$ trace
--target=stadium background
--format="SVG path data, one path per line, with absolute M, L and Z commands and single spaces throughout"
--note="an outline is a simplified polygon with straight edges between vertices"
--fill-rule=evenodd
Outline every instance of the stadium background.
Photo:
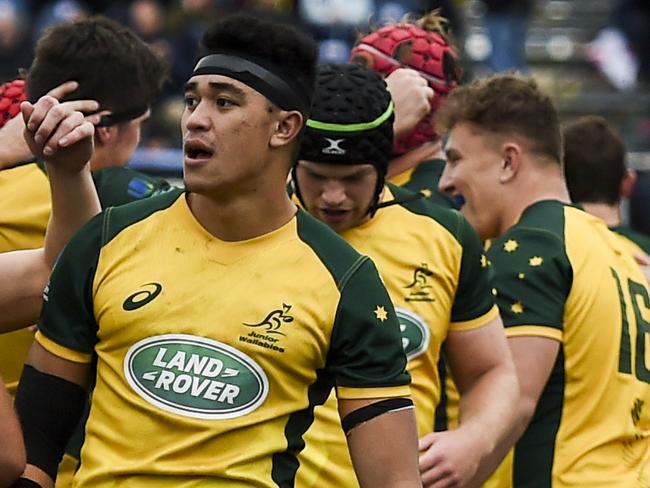
M 650 36 L 650 9 L 644 0 L 390 0 L 181 0 L 77 1 L 0 0 L 0 82 L 15 78 L 21 69 L 30 66 L 35 41 L 47 26 L 57 22 L 71 21 L 83 15 L 101 13 L 128 25 L 167 58 L 171 67 L 170 79 L 159 102 L 153 107 L 151 120 L 144 126 L 142 145 L 129 164 L 135 168 L 178 181 L 181 175 L 180 135 L 178 124 L 182 107 L 181 91 L 196 59 L 195 47 L 206 26 L 216 17 L 241 9 L 263 10 L 269 15 L 284 17 L 310 31 L 320 41 L 322 61 L 345 62 L 356 35 L 367 31 L 369 22 L 375 26 L 400 17 L 407 12 L 423 12 L 437 7 L 450 19 L 454 36 L 461 47 L 466 80 L 489 74 L 491 43 L 489 32 L 490 10 L 506 12 L 513 5 L 514 15 L 505 15 L 501 29 L 507 31 L 526 26 L 524 70 L 533 75 L 555 101 L 563 120 L 567 121 L 584 114 L 600 114 L 619 130 L 627 145 L 629 165 L 640 173 L 634 196 L 626 204 L 625 216 L 636 229 L 650 233 L 650 114 L 650 78 L 647 61 L 648 53 L 634 47 L 634 41 L 641 45 L 650 45 L 650 39 L 636 38 L 637 34 Z M 521 4 L 530 4 L 523 14 Z

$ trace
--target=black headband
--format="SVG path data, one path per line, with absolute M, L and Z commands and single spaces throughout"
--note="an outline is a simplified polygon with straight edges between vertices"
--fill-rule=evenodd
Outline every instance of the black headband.
M 284 110 L 297 110 L 304 114 L 308 114 L 311 102 L 303 87 L 295 80 L 278 67 L 266 62 L 264 67 L 260 62 L 246 59 L 236 54 L 210 54 L 200 59 L 194 69 L 192 76 L 208 74 L 224 75 L 237 80 L 249 86 L 263 95 Z
M 96 125 L 98 127 L 105 127 L 132 120 L 139 118 L 143 115 L 149 110 L 149 106 L 141 106 L 130 110 L 125 111 L 107 115 L 103 115 L 100 120 Z

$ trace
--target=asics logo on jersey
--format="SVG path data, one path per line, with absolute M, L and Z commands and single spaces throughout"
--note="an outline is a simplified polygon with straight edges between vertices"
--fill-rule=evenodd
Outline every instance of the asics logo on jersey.
M 249 327 L 262 327 L 266 329 L 265 332 L 268 334 L 274 334 L 287 335 L 278 329 L 285 323 L 293 322 L 294 318 L 287 313 L 292 309 L 292 305 L 282 303 L 282 309 L 276 309 L 271 312 L 261 321 L 257 323 L 242 323 Z
M 346 154 L 346 150 L 340 147 L 340 144 L 346 139 L 336 139 L 324 138 L 330 145 L 322 149 L 322 153 L 327 154 L 343 155 Z
M 125 299 L 122 306 L 125 311 L 132 311 L 138 309 L 154 300 L 162 291 L 162 286 L 158 283 L 153 282 L 142 285 L 143 290 L 139 290 Z
M 411 283 L 405 286 L 405 288 L 410 290 L 408 296 L 404 299 L 407 301 L 435 301 L 435 299 L 430 295 L 432 286 L 428 283 L 428 279 L 434 275 L 426 263 L 423 263 L 415 269 Z

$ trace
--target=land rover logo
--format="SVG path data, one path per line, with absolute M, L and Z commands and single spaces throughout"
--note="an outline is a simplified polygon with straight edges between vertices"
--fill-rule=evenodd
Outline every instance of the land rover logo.
M 412 312 L 401 308 L 396 308 L 396 312 L 400 326 L 400 330 L 402 335 L 402 343 L 406 356 L 410 360 L 418 356 L 428 349 L 430 337 L 430 332 L 425 322 L 419 316 Z
M 126 354 L 124 361 L 124 371 L 126 379 L 135 392 L 146 401 L 164 410 L 185 416 L 204 419 L 231 419 L 245 415 L 255 410 L 265 401 L 269 389 L 268 380 L 262 368 L 245 354 L 230 346 L 210 339 L 184 334 L 171 334 L 146 338 L 133 345 Z

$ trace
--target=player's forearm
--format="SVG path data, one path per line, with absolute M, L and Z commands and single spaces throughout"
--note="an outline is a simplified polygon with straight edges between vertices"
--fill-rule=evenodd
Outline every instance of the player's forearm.
M 9 332 L 33 324 L 38 317 L 42 304 L 42 294 L 48 278 L 50 269 L 46 261 L 44 252 L 41 248 L 34 250 L 24 250 L 0 254 L 0 274 L 3 278 L 0 282 L 0 308 L 3 312 L 0 316 L 0 333 Z
M 383 414 L 353 429 L 348 436 L 348 444 L 359 483 L 362 488 L 381 486 L 389 488 L 409 488 L 421 486 L 418 467 L 417 434 L 413 409 L 409 409 Z
M 532 416 L 532 412 L 528 413 L 525 409 L 519 408 L 516 413 L 515 419 L 506 435 L 501 442 L 497 443 L 495 449 L 484 459 L 472 480 L 471 486 L 481 486 L 499 466 L 508 453 L 514 446 L 524 432 Z
M 0 450 L 0 486 L 9 486 L 23 471 L 26 461 L 25 449 L 23 444 L 22 435 L 18 421 L 14 412 L 11 400 L 8 394 L 2 385 L 2 378 L 0 378 L 0 418 L 2 423 L 0 436 L 3 440 Z
M 498 465 L 520 433 L 518 427 L 518 407 L 520 396 L 516 372 L 510 361 L 505 361 L 494 366 L 481 375 L 467 391 L 461 392 L 460 411 L 460 428 L 470 433 L 470 438 L 475 439 L 484 454 L 478 470 L 481 480 L 485 480 Z
M 58 168 L 48 165 L 48 172 L 52 196 L 52 211 L 45 239 L 45 249 L 46 259 L 50 267 L 66 243 L 75 231 L 101 210 L 99 202 L 88 164 L 80 171 L 72 171 Z
M 0 130 L 0 170 L 13 167 L 20 163 L 32 160 L 34 157 L 22 136 L 24 128 L 24 122 L 22 116 L 17 116 L 8 121 Z

